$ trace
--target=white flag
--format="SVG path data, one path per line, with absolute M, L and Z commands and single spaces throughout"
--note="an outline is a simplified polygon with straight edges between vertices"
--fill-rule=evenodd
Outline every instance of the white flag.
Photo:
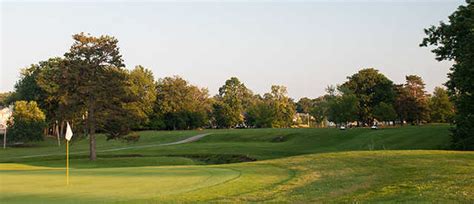
M 70 141 L 71 137 L 72 139 L 73 134 L 72 130 L 68 122 L 67 123 L 67 127 L 65 136 L 66 140 Z

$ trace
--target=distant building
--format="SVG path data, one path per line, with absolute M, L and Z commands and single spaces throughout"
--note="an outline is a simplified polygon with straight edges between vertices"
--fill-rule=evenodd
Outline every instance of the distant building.
M 297 113 L 293 116 L 293 120 L 294 127 L 310 127 L 310 123 L 316 119 L 308 113 Z
M 7 126 L 7 122 L 10 118 L 12 116 L 13 110 L 13 105 L 8 106 L 10 107 L 0 107 L 0 134 L 3 134 Z

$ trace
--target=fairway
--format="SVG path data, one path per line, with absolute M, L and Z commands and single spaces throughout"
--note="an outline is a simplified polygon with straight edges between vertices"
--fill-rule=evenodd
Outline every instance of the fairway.
M 0 201 L 8 203 L 72 203 L 95 202 L 119 203 L 198 202 L 220 201 L 243 202 L 381 202 L 385 201 L 436 202 L 474 202 L 474 152 L 440 151 L 449 140 L 448 125 L 389 128 L 375 131 L 368 129 L 352 129 L 345 131 L 334 129 L 271 129 L 176 131 L 141 132 L 142 140 L 134 144 L 98 139 L 99 160 L 95 162 L 87 161 L 87 153 L 81 153 L 87 146 L 87 140 L 74 141 L 72 147 L 71 173 L 70 186 L 65 186 L 64 155 L 55 155 L 36 157 L 21 157 L 29 155 L 54 154 L 64 152 L 63 148 L 54 147 L 54 140 L 41 142 L 36 147 L 22 148 L 11 148 L 1 152 L 0 177 Z M 160 144 L 176 142 L 203 133 L 212 133 L 192 143 L 163 146 L 157 145 L 140 148 L 146 144 Z M 112 151 L 105 150 L 122 147 L 141 147 Z M 249 159 L 258 161 L 245 162 Z
M 446 202 L 451 201 L 472 202 L 474 197 L 473 172 L 474 154 L 442 151 L 366 151 L 362 152 L 332 153 L 309 155 L 251 163 L 202 166 L 98 168 L 92 169 L 76 169 L 72 171 L 71 186 L 65 186 L 64 168 L 41 168 L 24 165 L 1 164 L 2 182 L 2 202 L 25 203 L 42 201 L 48 203 L 109 202 L 136 202 L 190 201 L 319 201 L 323 202 L 334 201 L 350 202 L 359 201 L 427 201 Z
M 247 1 L 116 1 L 12 1 L 0 1 L 1 82 L 0 91 L 0 204 L 80 204 L 84 203 L 143 204 L 166 203 L 474 203 L 474 71 L 474 0 L 428 1 Z

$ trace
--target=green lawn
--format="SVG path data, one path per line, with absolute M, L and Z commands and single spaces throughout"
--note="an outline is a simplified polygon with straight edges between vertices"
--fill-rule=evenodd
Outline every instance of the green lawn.
M 36 147 L 22 148 L 9 148 L 0 152 L 0 203 L 39 203 L 123 202 L 127 203 L 236 201 L 253 202 L 265 201 L 280 202 L 382 202 L 390 201 L 411 202 L 474 202 L 474 152 L 445 151 L 449 142 L 449 126 L 445 125 L 391 128 L 377 130 L 363 129 L 353 129 L 342 131 L 335 129 L 260 129 L 140 132 L 141 139 L 138 143 L 128 144 L 117 141 L 107 141 L 101 136 L 98 141 L 99 159 L 95 162 L 87 161 L 87 140 L 75 141 L 71 148 L 72 155 L 71 164 L 71 185 L 65 186 L 64 155 L 55 155 L 64 153 L 64 148 L 55 146 L 54 139 L 39 143 Z M 177 141 L 204 132 L 213 133 L 194 143 L 106 152 L 100 152 L 108 149 L 129 146 L 139 146 Z M 254 162 L 232 163 L 242 158 L 259 160 Z M 25 158 L 21 156 L 46 154 L 51 156 Z M 216 165 L 211 163 L 230 163 Z

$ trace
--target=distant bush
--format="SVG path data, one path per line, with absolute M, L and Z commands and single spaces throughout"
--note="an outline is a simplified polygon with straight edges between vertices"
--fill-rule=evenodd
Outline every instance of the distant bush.
M 139 141 L 140 137 L 140 135 L 139 135 L 135 132 L 134 132 L 130 134 L 125 136 L 122 138 L 120 139 L 124 139 L 122 140 L 128 143 L 134 143 Z
M 45 119 L 45 115 L 40 109 L 35 101 L 29 101 L 31 102 L 23 101 L 16 101 L 14 107 L 13 116 L 13 120 L 9 122 L 8 133 L 7 135 L 8 137 L 7 141 L 10 143 L 21 142 L 25 142 L 38 141 L 43 140 L 43 131 L 46 126 Z

